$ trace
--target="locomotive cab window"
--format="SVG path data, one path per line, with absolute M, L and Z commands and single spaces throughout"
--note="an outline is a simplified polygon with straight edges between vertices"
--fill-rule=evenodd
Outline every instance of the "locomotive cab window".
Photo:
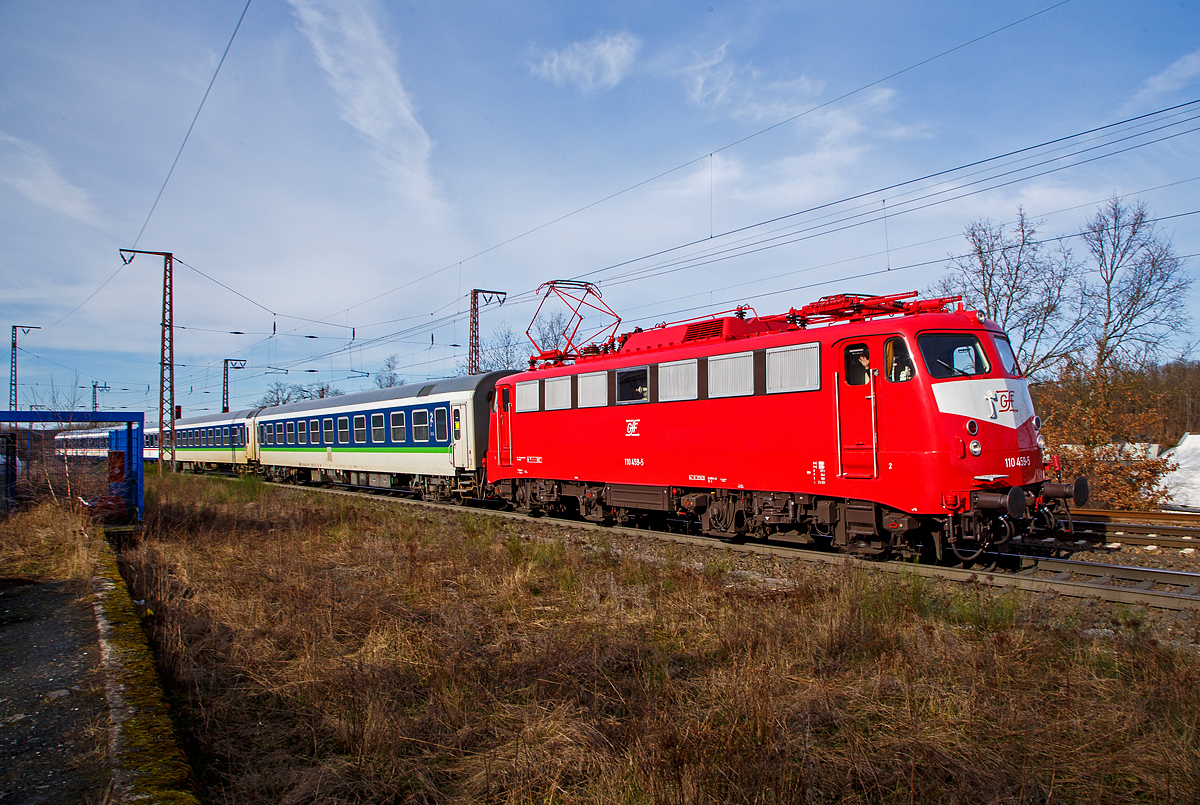
M 927 369 L 932 377 L 940 379 L 967 377 L 987 374 L 991 367 L 979 341 L 972 333 L 940 333 L 919 335 L 918 346 Z
M 1007 338 L 993 333 L 992 338 L 993 344 L 1000 360 L 1001 368 L 1009 375 L 1015 377 L 1021 377 L 1022 375 L 1017 359 Z
M 617 370 L 616 374 L 617 392 L 617 403 L 632 403 L 649 401 L 648 367 L 639 367 L 634 369 Z
M 884 347 L 885 377 L 889 382 L 905 382 L 912 379 L 915 374 L 915 369 L 906 344 L 902 338 L 894 337 L 886 341 Z
M 849 385 L 868 385 L 870 374 L 870 363 L 869 350 L 867 344 L 853 344 L 846 347 L 844 352 L 845 382 Z

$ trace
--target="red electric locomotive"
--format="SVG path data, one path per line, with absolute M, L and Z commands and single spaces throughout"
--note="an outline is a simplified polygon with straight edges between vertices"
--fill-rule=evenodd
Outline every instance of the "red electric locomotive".
M 625 522 L 651 514 L 693 520 L 707 534 L 727 539 L 777 535 L 802 543 L 826 539 L 841 550 L 862 555 L 913 554 L 930 545 L 970 560 L 986 547 L 1056 525 L 1055 511 L 1086 502 L 1087 482 L 1051 483 L 1045 477 L 1039 421 L 1012 348 L 1002 329 L 973 310 L 947 310 L 958 298 L 918 300 L 914 293 L 890 296 L 838 295 L 774 316 L 757 316 L 747 307 L 722 315 L 623 334 L 576 350 L 572 342 L 582 318 L 575 303 L 575 327 L 564 350 L 544 351 L 532 360 L 533 369 L 498 380 L 492 405 L 487 477 L 492 493 L 524 511 L 571 508 L 592 521 Z M 590 285 L 559 282 L 550 289 L 582 291 L 567 298 L 607 311 Z

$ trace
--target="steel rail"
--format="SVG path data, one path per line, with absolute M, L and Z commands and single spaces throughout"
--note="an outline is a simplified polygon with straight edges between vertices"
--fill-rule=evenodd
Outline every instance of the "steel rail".
M 1200 574 L 1140 567 L 1044 558 L 1014 554 L 996 554 L 988 558 L 995 563 L 992 567 L 954 568 L 898 560 L 878 561 L 773 542 L 731 543 L 712 538 L 546 517 L 534 517 L 516 512 L 426 501 L 413 498 L 379 494 L 379 490 L 356 488 L 308 487 L 277 483 L 284 488 L 317 490 L 383 502 L 395 502 L 447 512 L 475 512 L 519 521 L 547 522 L 571 528 L 636 537 L 649 537 L 697 547 L 895 573 L 908 573 L 928 578 L 938 578 L 964 583 L 975 583 L 1000 588 L 1013 588 L 1028 592 L 1047 592 L 1077 598 L 1092 598 L 1114 603 L 1139 605 L 1168 610 L 1200 610 Z M 1002 564 L 1010 565 L 1011 570 L 996 569 Z

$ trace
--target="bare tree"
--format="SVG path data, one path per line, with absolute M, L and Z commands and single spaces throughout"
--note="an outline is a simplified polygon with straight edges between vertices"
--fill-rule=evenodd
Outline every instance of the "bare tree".
M 319 381 L 309 384 L 290 384 L 280 381 L 271 385 L 263 396 L 256 402 L 255 407 L 271 407 L 311 399 L 316 399 L 344 395 L 344 392 L 325 381 Z
M 1044 374 L 1072 354 L 1081 339 L 1086 319 L 1083 297 L 1082 268 L 1060 239 L 1049 250 L 1038 236 L 1038 222 L 1030 221 L 1022 208 L 1018 208 L 1017 220 L 1011 228 L 985 220 L 972 222 L 964 232 L 970 250 L 964 255 L 951 257 L 951 271 L 931 288 L 936 295 L 961 296 L 966 306 L 983 311 L 987 317 L 999 323 L 1013 340 L 1020 364 L 1029 376 Z
M 381 389 L 397 387 L 404 384 L 404 380 L 399 375 L 397 371 L 399 367 L 399 356 L 396 354 L 391 354 L 384 361 L 381 371 L 375 374 L 374 381 L 377 387 Z
M 506 321 L 502 321 L 493 331 L 492 336 L 481 343 L 480 370 L 484 372 L 511 369 L 522 369 L 527 367 L 532 346 L 522 334 L 517 334 Z
M 1081 233 L 1093 263 L 1082 298 L 1090 316 L 1088 339 L 1090 350 L 1087 358 L 1093 373 L 1098 374 L 1121 362 L 1138 362 L 1159 357 L 1173 336 L 1187 329 L 1189 320 L 1185 298 L 1193 280 L 1186 272 L 1183 261 L 1175 255 L 1170 239 L 1160 232 L 1140 200 L 1127 205 L 1119 196 L 1113 196 L 1088 220 Z
M 542 350 L 555 350 L 565 348 L 567 341 L 567 330 L 574 320 L 564 311 L 558 310 L 541 315 L 533 322 L 532 332 L 534 339 Z

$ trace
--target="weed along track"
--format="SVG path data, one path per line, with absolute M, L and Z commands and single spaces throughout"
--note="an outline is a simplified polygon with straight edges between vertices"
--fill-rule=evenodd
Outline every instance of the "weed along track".
M 489 509 L 486 515 L 526 522 L 553 522 L 568 528 L 669 541 L 703 550 L 773 557 L 781 560 L 813 562 L 902 574 L 906 573 L 958 582 L 1100 600 L 1113 603 L 1148 606 L 1170 610 L 1200 610 L 1200 573 L 1133 567 L 1096 562 L 1073 561 L 1017 554 L 985 555 L 976 567 L 946 567 L 909 562 L 863 560 L 841 554 L 771 542 L 732 544 L 708 538 L 677 534 L 666 531 L 598 525 L 579 520 L 562 520 L 547 516 L 535 517 L 514 512 Z M 382 497 L 372 492 L 315 487 L 322 492 L 396 502 L 443 512 L 463 512 L 463 507 L 398 497 Z
M 754 802 L 844 802 L 1195 801 L 1200 795 L 1199 744 L 1200 664 L 1196 615 L 939 582 L 919 573 L 870 573 L 858 562 L 802 560 L 774 545 L 724 546 L 677 535 L 668 540 L 616 529 L 586 530 L 561 521 L 521 519 L 461 507 L 393 506 L 388 499 L 216 478 L 168 476 L 148 486 L 148 522 L 142 542 L 121 555 L 127 578 L 142 601 L 204 802 Z

